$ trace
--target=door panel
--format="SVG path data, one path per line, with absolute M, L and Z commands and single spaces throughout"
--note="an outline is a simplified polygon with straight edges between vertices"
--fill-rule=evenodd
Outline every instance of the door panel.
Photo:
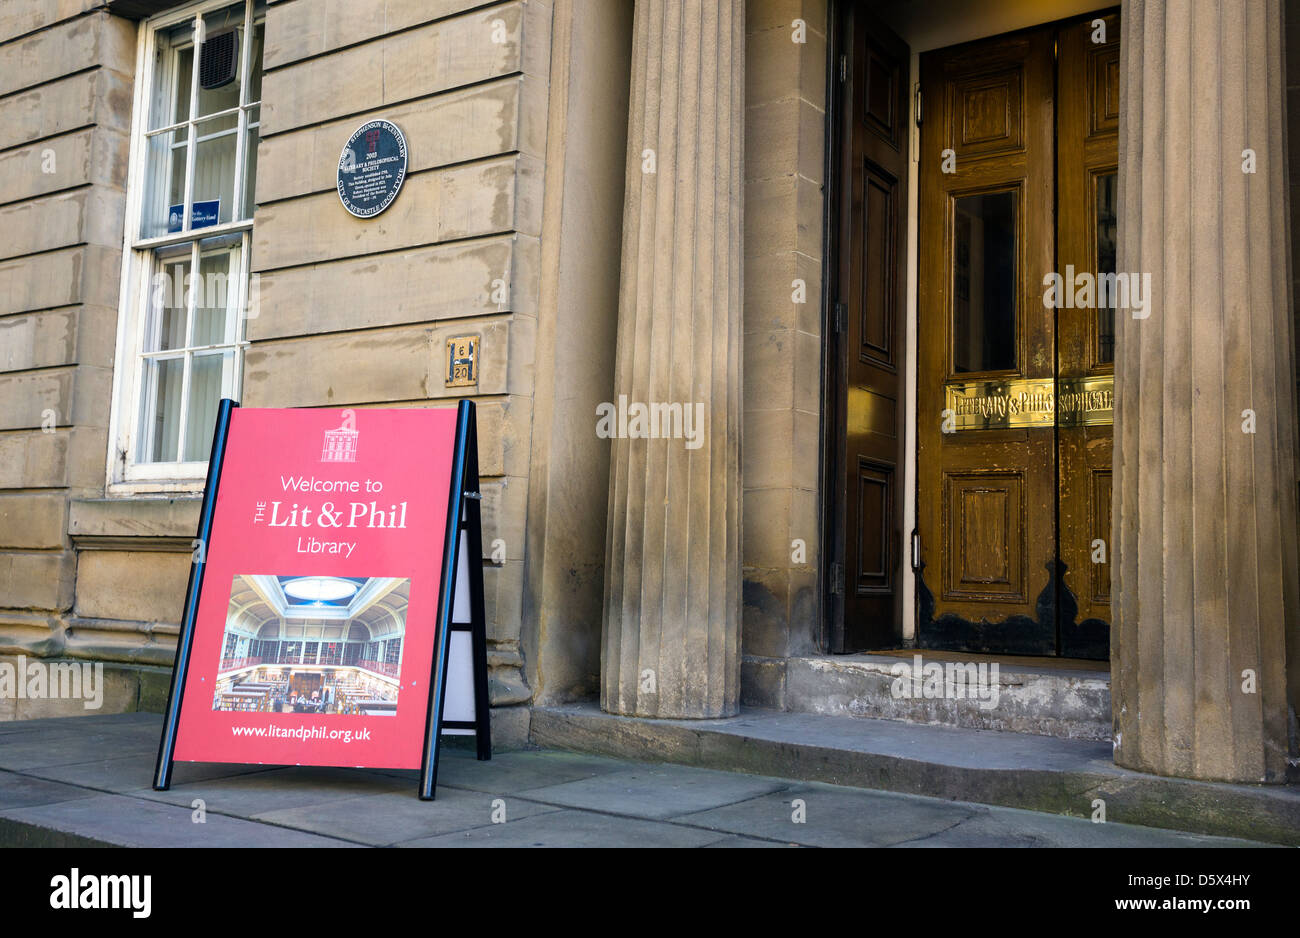
M 894 341 L 895 319 L 892 299 L 896 294 L 896 273 L 891 245 L 898 239 L 899 177 L 889 174 L 868 159 L 861 168 L 863 225 L 859 230 L 861 257 L 857 259 L 861 270 L 860 279 L 854 277 L 854 311 L 859 319 L 854 330 L 858 340 L 858 357 L 861 363 L 893 368 L 895 353 Z
M 1021 604 L 1027 600 L 1025 559 L 1027 555 L 1026 486 L 1023 472 L 953 472 L 946 474 L 944 503 L 949 513 L 944 524 L 956 549 L 946 553 L 945 596 L 976 600 L 995 599 Z
M 1109 417 L 1114 375 L 1114 308 L 1070 308 L 1069 303 L 1057 311 L 1059 386 L 1063 396 L 1076 388 L 1086 389 L 1097 412 L 1093 421 L 1081 423 L 1058 418 L 1060 542 L 1063 582 L 1060 622 L 1061 655 L 1104 659 L 1109 653 L 1110 544 L 1112 429 Z M 1114 273 L 1117 208 L 1119 15 L 1104 16 L 1106 41 L 1102 43 L 1090 19 L 1061 29 L 1059 41 L 1058 214 L 1058 271 Z
M 887 549 L 893 533 L 890 528 L 893 517 L 892 506 L 895 498 L 893 469 L 875 464 L 864 458 L 859 462 L 856 498 L 858 506 L 855 576 L 856 593 L 860 595 L 874 589 L 890 588 L 892 552 Z
M 1053 217 L 1054 29 L 1047 28 L 924 55 L 921 68 L 926 107 L 921 133 L 918 408 L 919 639 L 923 647 L 1040 654 L 1055 653 L 1056 443 L 1050 402 L 1056 355 L 1052 314 L 1043 305 L 1040 284 L 1056 258 Z
M 950 79 L 952 145 L 967 159 L 1021 153 L 1025 146 L 1024 104 L 1024 64 L 1019 62 L 1009 67 L 989 73 L 985 68 L 973 75 L 953 75 Z
M 855 4 L 841 4 L 845 80 L 839 85 L 839 180 L 837 274 L 833 287 L 838 303 L 831 330 L 833 363 L 839 391 L 832 407 L 842 420 L 833 485 L 839 512 L 831 512 L 832 556 L 843 557 L 842 580 L 832 585 L 831 650 L 843 652 L 895 644 L 901 631 L 901 590 L 902 494 L 900 480 L 902 389 L 900 370 L 905 279 L 902 274 L 908 165 L 907 90 L 910 56 L 906 44 Z

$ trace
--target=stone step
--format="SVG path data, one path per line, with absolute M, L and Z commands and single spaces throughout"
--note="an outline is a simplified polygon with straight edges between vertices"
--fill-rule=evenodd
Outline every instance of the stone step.
M 924 651 L 792 658 L 787 661 L 784 697 L 785 709 L 798 712 L 902 721 L 921 724 L 1014 732 L 1073 739 L 1110 741 L 1112 730 L 1109 670 L 1106 662 L 1037 659 Z M 966 676 L 979 679 L 977 686 L 970 686 Z
M 1096 819 L 1100 809 L 1108 821 L 1300 846 L 1300 785 L 1261 786 L 1196 781 L 1142 774 L 1115 766 L 1109 742 L 840 716 L 744 709 L 739 717 L 716 720 L 658 720 L 608 715 L 595 702 L 533 708 L 529 736 L 534 745 L 641 761 L 656 761 L 921 795 Z

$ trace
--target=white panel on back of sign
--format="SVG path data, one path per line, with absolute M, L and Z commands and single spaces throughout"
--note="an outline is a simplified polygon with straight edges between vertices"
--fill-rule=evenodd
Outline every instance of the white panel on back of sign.
M 459 722 L 471 722 L 475 720 L 474 679 L 473 672 L 472 633 L 468 631 L 452 631 L 450 639 L 447 683 L 443 717 L 444 721 Z M 443 729 L 444 734 L 473 734 L 473 730 Z
M 464 536 L 463 531 L 459 539 L 456 584 L 452 615 L 452 623 L 460 625 L 467 625 L 472 623 L 472 615 L 469 580 L 469 560 L 467 550 L 468 538 Z

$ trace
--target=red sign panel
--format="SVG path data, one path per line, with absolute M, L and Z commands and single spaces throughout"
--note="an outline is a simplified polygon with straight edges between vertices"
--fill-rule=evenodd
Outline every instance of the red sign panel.
M 215 504 L 173 757 L 189 761 L 420 768 L 426 727 L 457 415 L 453 409 L 361 410 L 287 410 L 234 408 Z

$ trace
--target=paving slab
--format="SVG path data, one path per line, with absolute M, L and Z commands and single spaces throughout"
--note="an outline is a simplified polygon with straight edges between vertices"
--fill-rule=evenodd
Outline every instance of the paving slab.
M 65 845 L 58 835 L 70 835 L 76 842 L 126 846 L 174 847 L 306 847 L 351 846 L 343 840 L 210 814 L 204 823 L 195 823 L 191 809 L 118 795 L 97 795 L 93 797 L 39 806 L 0 811 L 0 842 L 22 845 Z
M 56 781 L 83 786 L 100 792 L 123 793 L 152 787 L 156 757 L 154 751 L 72 764 L 36 767 L 24 770 L 25 774 Z M 172 781 L 174 786 L 209 779 L 256 773 L 268 771 L 268 767 L 258 765 L 174 762 Z
M 130 791 L 129 795 L 188 807 L 197 799 L 201 799 L 207 811 L 230 816 L 249 817 L 287 809 L 308 807 L 330 801 L 403 791 L 413 795 L 414 789 L 402 780 L 363 771 L 325 767 L 287 767 L 212 779 L 175 781 L 169 791 L 157 792 L 149 788 Z
M 0 744 L 0 769 L 24 770 L 72 764 L 131 755 L 147 757 L 151 752 L 156 759 L 158 748 L 158 741 L 136 740 L 122 734 L 98 731 L 92 734 L 71 735 L 60 733 L 43 735 L 39 738 L 23 736 L 13 741 Z
M 138 722 L 121 725 L 116 725 L 109 723 L 95 724 L 95 731 L 117 736 L 121 738 L 148 745 L 156 751 L 160 746 L 162 731 L 160 725 L 155 725 L 151 722 L 147 723 Z
M 0 736 L 16 733 L 37 732 L 43 730 L 70 730 L 84 733 L 87 726 L 103 731 L 120 731 L 139 726 L 152 726 L 160 737 L 163 723 L 163 715 L 149 712 L 115 713 L 88 712 L 74 717 L 55 717 L 26 720 L 0 721 Z
M 494 811 L 499 817 L 502 807 L 507 820 L 554 812 L 559 809 L 513 798 L 500 799 L 484 793 L 439 787 L 435 801 L 420 801 L 414 790 L 340 799 L 309 806 L 264 812 L 252 815 L 255 820 L 308 831 L 313 831 L 371 845 L 385 845 L 493 824 Z
M 720 839 L 717 834 L 708 831 L 639 819 L 575 810 L 562 810 L 454 833 L 403 842 L 402 847 L 498 847 L 521 848 L 552 847 L 604 848 L 615 847 L 657 848 L 706 846 Z
M 92 797 L 95 793 L 87 789 L 20 774 L 0 771 L 0 810 L 48 804 L 81 798 Z
M 780 780 L 671 765 L 638 767 L 569 782 L 527 790 L 525 797 L 542 802 L 643 818 L 668 818 L 742 801 L 786 788 L 790 783 Z
M 1198 835 L 1111 822 L 1095 823 L 1090 820 L 1005 808 L 974 806 L 978 811 L 954 826 L 930 836 L 904 842 L 896 846 L 908 848 L 961 847 L 1051 847 L 1070 848 L 1141 847 L 1164 848 L 1227 848 L 1260 847 L 1259 843 L 1240 839 Z
M 675 821 L 727 832 L 820 847 L 884 847 L 941 833 L 963 822 L 985 808 L 951 801 L 820 785 L 793 785 L 785 790 L 706 811 L 678 816 Z
M 480 762 L 471 757 L 445 760 L 440 764 L 438 784 L 500 794 L 530 791 L 579 780 L 596 778 L 614 772 L 626 771 L 629 767 L 627 763 L 594 756 L 558 751 L 516 751 L 494 754 L 491 760 Z
M 39 727 L 27 725 L 23 720 L 14 722 L 0 723 L 0 747 L 7 747 L 39 740 L 74 737 L 79 738 L 83 737 L 90 731 L 115 734 L 120 731 L 104 724 L 97 724 L 93 727 L 53 726 L 48 725 Z

